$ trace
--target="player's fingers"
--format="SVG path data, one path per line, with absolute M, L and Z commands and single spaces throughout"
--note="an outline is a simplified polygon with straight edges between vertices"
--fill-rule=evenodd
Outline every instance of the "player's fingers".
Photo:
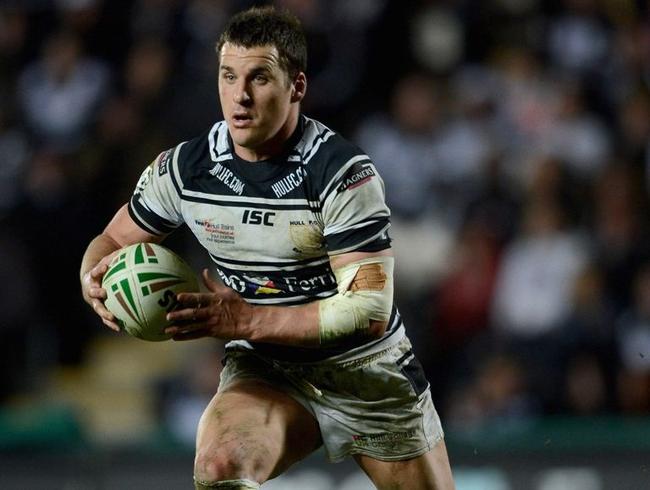
M 177 302 L 181 307 L 192 308 L 210 305 L 212 301 L 212 294 L 206 293 L 179 293 L 176 298 Z
M 105 273 L 108 267 L 107 264 L 99 262 L 101 263 L 98 264 L 89 271 L 90 275 L 91 278 L 97 280 L 101 279 L 101 278 Z
M 114 323 L 115 318 L 113 314 L 108 310 L 100 300 L 94 299 L 91 304 L 94 311 L 103 319 Z
M 120 327 L 114 322 L 112 322 L 106 319 L 102 318 L 102 322 L 107 326 L 113 330 L 117 332 L 121 331 L 120 330 Z
M 206 320 L 210 317 L 210 311 L 206 308 L 201 308 L 197 303 L 197 306 L 190 308 L 186 308 L 178 310 L 168 313 L 166 317 L 168 321 L 175 323 L 182 322 L 200 322 Z
M 107 298 L 107 294 L 105 289 L 104 288 L 96 287 L 92 287 L 89 291 L 89 297 L 104 300 Z
M 107 264 L 111 264 L 109 263 L 112 262 L 113 258 L 120 253 L 121 249 L 117 249 L 106 256 L 101 261 Z
M 118 249 L 103 257 L 98 264 L 99 265 L 104 265 L 108 269 L 109 265 L 110 265 L 114 258 L 120 251 L 120 249 Z
M 192 307 L 198 304 L 200 300 L 198 296 L 202 293 L 178 293 L 176 297 L 177 304 L 181 307 Z

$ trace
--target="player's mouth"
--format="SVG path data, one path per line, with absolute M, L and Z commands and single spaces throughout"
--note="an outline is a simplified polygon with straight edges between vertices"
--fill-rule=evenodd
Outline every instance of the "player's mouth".
M 232 123 L 235 128 L 241 129 L 251 127 L 253 123 L 253 118 L 250 114 L 246 113 L 236 113 L 232 115 Z

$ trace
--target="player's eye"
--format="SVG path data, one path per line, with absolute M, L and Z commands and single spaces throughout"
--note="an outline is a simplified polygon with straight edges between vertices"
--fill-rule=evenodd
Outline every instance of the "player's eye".
M 228 72 L 224 72 L 222 75 L 222 77 L 225 81 L 229 82 L 233 82 L 235 81 L 235 77 L 234 74 Z
M 254 80 L 256 83 L 263 84 L 267 82 L 268 82 L 268 78 L 265 75 L 259 74 L 254 77 Z

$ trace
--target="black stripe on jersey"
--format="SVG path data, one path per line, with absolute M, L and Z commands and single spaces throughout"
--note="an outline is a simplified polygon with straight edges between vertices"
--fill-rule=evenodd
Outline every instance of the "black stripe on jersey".
M 173 184 L 179 196 L 181 196 L 182 192 L 181 187 L 177 179 L 176 174 L 176 170 L 174 167 L 174 160 L 178 161 L 176 157 L 172 162 L 171 169 L 169 172 L 170 177 Z M 180 152 L 180 148 L 175 151 Z M 180 174 L 180 169 L 178 169 L 178 170 Z
M 329 257 L 325 255 L 320 257 L 301 260 L 282 262 L 260 261 L 247 261 L 224 258 L 210 253 L 211 258 L 216 262 L 221 262 L 233 265 L 248 266 L 276 267 L 278 268 L 300 266 L 318 262 L 327 263 L 323 260 L 325 259 L 329 262 Z
M 154 228 L 146 223 L 138 217 L 135 213 L 131 202 L 129 202 L 128 209 L 129 214 L 131 218 L 140 228 L 149 233 L 160 236 L 164 235 L 161 231 Z
M 140 202 L 138 193 L 132 196 L 128 208 L 130 217 L 143 229 L 148 232 L 158 235 L 162 235 L 170 233 L 176 229 L 176 225 L 161 217 L 147 208 Z
M 218 199 L 212 199 L 196 196 L 191 196 L 183 193 L 180 198 L 185 201 L 209 204 L 218 205 L 228 207 L 242 207 L 269 210 L 308 210 L 318 212 L 321 208 L 314 205 L 310 205 L 306 200 L 304 204 L 281 204 L 280 200 L 276 203 L 259 203 L 248 201 L 230 201 Z
M 365 223 L 361 223 L 362 227 L 357 227 L 334 234 L 329 234 L 325 236 L 327 247 L 330 252 L 342 250 L 352 249 L 357 246 L 361 247 L 374 239 L 389 226 L 389 221 L 388 217 L 383 217 L 369 220 Z
M 168 165 L 168 174 L 177 193 L 180 197 L 182 191 L 176 175 L 176 171 L 180 172 L 180 168 L 179 161 L 181 149 L 186 146 L 187 142 L 183 142 L 175 147 L 173 150 L 171 162 Z
M 355 251 L 372 253 L 381 251 L 390 248 L 391 240 L 387 232 L 378 238 L 355 249 Z

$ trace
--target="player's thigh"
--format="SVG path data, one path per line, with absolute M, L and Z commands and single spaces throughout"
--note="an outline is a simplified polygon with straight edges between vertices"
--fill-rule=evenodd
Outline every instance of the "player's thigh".
M 415 458 L 401 461 L 381 461 L 365 455 L 355 455 L 355 460 L 370 478 L 379 490 L 451 490 L 455 488 L 444 440 L 441 440 L 435 447 L 428 452 Z
M 205 481 L 216 481 L 224 479 L 248 478 L 260 483 L 277 475 L 315 450 L 321 443 L 319 428 L 314 418 L 305 408 L 284 392 L 266 383 L 254 380 L 242 380 L 217 393 L 206 408 L 199 423 L 197 434 L 197 447 L 195 465 L 195 477 Z

